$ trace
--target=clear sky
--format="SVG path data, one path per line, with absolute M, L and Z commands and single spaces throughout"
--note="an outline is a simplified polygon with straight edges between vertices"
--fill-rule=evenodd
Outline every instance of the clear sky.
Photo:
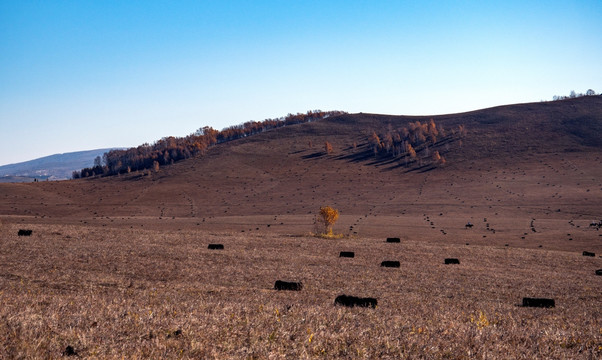
M 525 1 L 380 1 L 376 0 L 308 1 L 238 1 L 218 0 L 172 1 L 0 0 L 0 165 L 58 153 L 109 147 L 127 147 L 155 141 L 165 136 L 185 136 L 206 125 L 219 129 L 251 120 L 261 120 L 314 109 L 395 114 L 436 114 L 458 112 L 512 103 L 550 100 L 555 95 L 568 95 L 570 91 L 602 90 L 602 1 Z

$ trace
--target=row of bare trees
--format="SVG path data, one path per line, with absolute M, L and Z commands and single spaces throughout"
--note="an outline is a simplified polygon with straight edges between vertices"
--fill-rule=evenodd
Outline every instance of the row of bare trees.
M 218 143 L 229 141 L 260 133 L 272 129 L 285 126 L 319 120 L 329 117 L 345 114 L 341 111 L 327 111 L 315 110 L 305 113 L 289 114 L 285 117 L 274 119 L 267 119 L 263 121 L 250 121 L 243 124 L 229 127 L 219 131 L 207 126 L 199 129 L 195 132 L 185 137 L 168 137 L 160 139 L 151 145 L 145 144 L 124 150 L 112 150 L 104 154 L 102 160 L 97 157 L 93 167 L 83 169 L 79 171 L 74 171 L 72 175 L 73 179 L 101 175 L 107 176 L 147 169 L 157 169 L 161 166 L 166 165 L 204 153 L 210 147 Z
M 554 101 L 569 99 L 581 97 L 586 96 L 594 96 L 599 95 L 593 89 L 589 89 L 584 93 L 576 93 L 573 89 L 568 96 L 562 95 L 554 95 L 553 98 Z

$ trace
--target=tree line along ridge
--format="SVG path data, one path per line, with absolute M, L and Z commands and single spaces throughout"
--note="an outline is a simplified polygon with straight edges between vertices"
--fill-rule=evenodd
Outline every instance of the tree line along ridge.
M 95 159 L 93 167 L 85 168 L 71 173 L 74 179 L 96 176 L 108 176 L 150 169 L 158 170 L 160 166 L 171 164 L 178 161 L 204 154 L 208 148 L 217 144 L 242 138 L 264 132 L 275 128 L 321 120 L 329 117 L 341 115 L 347 113 L 342 111 L 331 111 L 311 110 L 305 113 L 289 114 L 284 117 L 259 121 L 249 121 L 242 124 L 228 127 L 220 131 L 207 126 L 201 128 L 186 137 L 164 137 L 151 145 L 147 143 L 124 150 L 112 150 Z

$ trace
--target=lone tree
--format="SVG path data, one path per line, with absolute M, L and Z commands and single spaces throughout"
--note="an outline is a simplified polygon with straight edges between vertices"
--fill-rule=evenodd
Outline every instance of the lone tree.
M 320 208 L 319 216 L 317 218 L 317 222 L 323 226 L 323 234 L 328 235 L 333 235 L 332 227 L 339 218 L 339 211 L 329 206 L 325 206 Z

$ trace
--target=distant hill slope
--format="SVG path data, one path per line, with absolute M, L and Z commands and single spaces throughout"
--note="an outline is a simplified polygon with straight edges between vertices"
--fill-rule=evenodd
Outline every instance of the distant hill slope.
M 93 165 L 95 157 L 100 156 L 112 149 L 108 148 L 106 149 L 99 149 L 58 154 L 48 156 L 24 162 L 0 166 L 0 182 L 22 182 L 33 181 L 33 179 L 43 180 L 47 179 L 52 180 L 59 180 L 70 179 L 73 171 L 89 166 Z
M 602 96 L 591 96 L 560 101 L 510 105 L 456 114 L 433 116 L 400 116 L 369 114 L 346 114 L 312 122 L 287 126 L 209 147 L 205 153 L 155 170 L 134 171 L 116 176 L 86 178 L 72 181 L 25 184 L 0 184 L 0 215 L 13 215 L 82 220 L 152 219 L 154 226 L 164 226 L 168 220 L 186 219 L 200 227 L 214 218 L 231 218 L 233 223 L 246 216 L 303 215 L 309 218 L 320 206 L 329 205 L 354 218 L 350 224 L 354 229 L 375 216 L 446 216 L 453 213 L 460 214 L 452 223 L 463 227 L 465 221 L 507 215 L 525 218 L 528 226 L 532 218 L 563 217 L 567 220 L 582 217 L 589 220 L 598 219 L 602 213 L 602 146 L 599 135 L 602 124 Z M 410 126 L 411 122 L 428 123 L 431 118 L 449 134 L 460 125 L 465 125 L 466 135 L 442 140 L 432 145 L 416 147 L 416 156 L 380 156 L 370 149 L 371 134 L 377 133 L 382 140 L 390 131 Z M 432 162 L 435 150 L 447 161 L 442 166 Z M 325 142 L 332 145 L 332 151 L 326 151 Z M 249 226 L 236 229 L 249 231 Z

